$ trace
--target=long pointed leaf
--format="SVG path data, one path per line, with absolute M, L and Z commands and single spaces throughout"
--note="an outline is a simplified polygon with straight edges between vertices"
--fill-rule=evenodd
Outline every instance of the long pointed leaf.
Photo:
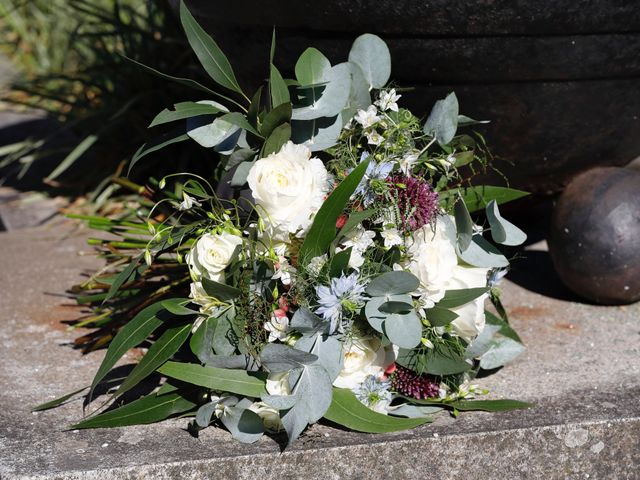
M 168 362 L 158 369 L 158 372 L 169 377 L 196 385 L 206 387 L 211 389 L 225 391 L 257 398 L 266 393 L 265 384 L 265 376 L 258 373 L 252 373 L 242 370 L 235 370 L 219 368 L 179 362 Z
M 181 102 L 176 104 L 175 104 L 173 110 L 165 109 L 155 117 L 149 126 L 149 128 L 162 124 L 201 115 L 213 115 L 225 111 L 213 105 L 193 102 Z
M 60 405 L 72 397 L 80 393 L 88 388 L 90 388 L 87 386 L 72 392 L 66 394 L 53 400 L 40 404 L 32 408 L 32 412 L 42 411 L 56 407 Z
M 214 81 L 222 86 L 241 94 L 244 95 L 237 81 L 234 73 L 229 61 L 213 39 L 208 35 L 191 14 L 183 1 L 180 2 L 180 19 L 190 45 L 204 68 Z
M 142 342 L 157 328 L 161 325 L 163 321 L 157 314 L 165 310 L 161 303 L 158 302 L 142 310 L 130 321 L 122 328 L 111 342 L 104 358 L 94 378 L 91 387 L 92 391 L 123 355 L 130 349 L 138 345 Z
M 48 174 L 47 180 L 52 180 L 58 177 L 75 163 L 99 138 L 97 135 L 89 135 L 70 152 L 57 166 L 52 173 Z
M 135 386 L 154 371 L 174 354 L 182 345 L 186 340 L 189 335 L 192 325 L 188 323 L 183 325 L 178 326 L 168 329 L 151 347 L 146 354 L 131 372 L 120 386 L 115 394 L 115 398 L 120 396 Z
M 143 144 L 134 155 L 129 165 L 128 174 L 130 174 L 135 164 L 141 159 L 147 155 L 163 148 L 171 144 L 188 140 L 190 137 L 182 130 L 175 130 L 159 137 L 151 142 Z
M 336 221 L 344 209 L 353 193 L 359 184 L 368 166 L 369 160 L 365 160 L 356 167 L 340 184 L 331 194 L 324 203 L 316 215 L 313 223 L 299 251 L 299 257 L 301 265 L 306 265 L 311 259 L 324 253 L 336 236 Z
M 353 430 L 371 433 L 381 433 L 405 430 L 430 422 L 431 418 L 402 418 L 389 416 L 378 413 L 370 409 L 361 403 L 350 390 L 346 389 L 333 388 L 333 399 L 331 405 L 323 417 L 333 422 L 344 426 Z
M 165 419 L 172 415 L 187 411 L 195 407 L 195 403 L 183 397 L 178 393 L 170 393 L 163 395 L 159 395 L 152 394 L 127 404 L 123 406 L 88 419 L 72 426 L 73 429 L 98 428 L 126 426 L 140 424 L 145 424 L 157 422 Z

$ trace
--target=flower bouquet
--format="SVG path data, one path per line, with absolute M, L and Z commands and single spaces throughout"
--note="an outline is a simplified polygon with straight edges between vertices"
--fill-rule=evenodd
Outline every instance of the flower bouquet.
M 93 306 L 93 314 L 77 324 L 98 329 L 77 341 L 89 350 L 108 344 L 106 355 L 90 387 L 89 402 L 99 388 L 110 394 L 111 408 L 84 419 L 73 428 L 106 427 L 155 422 L 174 415 L 192 416 L 194 430 L 221 423 L 240 442 L 255 442 L 266 432 L 285 431 L 290 444 L 311 424 L 323 419 L 363 432 L 387 432 L 411 428 L 431 421 L 438 412 L 474 410 L 498 411 L 528 406 L 513 400 L 478 400 L 484 392 L 470 382 L 481 369 L 496 369 L 523 351 L 520 339 L 507 322 L 496 285 L 510 265 L 503 248 L 522 244 L 525 234 L 501 216 L 498 205 L 524 195 L 519 191 L 497 186 L 467 186 L 465 179 L 489 165 L 481 136 L 456 131 L 477 122 L 460 114 L 454 93 L 436 103 L 425 123 L 398 104 L 401 91 L 387 86 L 392 66 L 388 49 L 382 39 L 366 33 L 355 40 L 347 61 L 333 66 L 319 50 L 307 48 L 295 64 L 295 79 L 284 80 L 273 63 L 274 39 L 267 87 L 249 98 L 239 86 L 228 59 L 182 4 L 180 17 L 190 44 L 213 81 L 228 91 L 224 95 L 187 79 L 174 79 L 217 99 L 178 103 L 158 114 L 150 125 L 179 124 L 178 128 L 139 149 L 131 165 L 168 144 L 192 140 L 220 155 L 217 184 L 184 171 L 134 189 L 139 195 L 138 206 L 122 218 L 84 217 L 91 227 L 119 235 L 117 240 L 99 240 L 109 264 L 76 289 L 79 303 Z M 125 378 L 115 382 L 107 375 L 128 350 L 141 345 L 146 352 Z M 143 380 L 156 387 L 135 401 L 122 402 Z M 487 218 L 477 225 L 469 214 L 483 210 Z M 497 315 L 484 311 L 488 298 L 494 305 Z M 39 407 L 50 408 L 70 397 L 66 396 Z

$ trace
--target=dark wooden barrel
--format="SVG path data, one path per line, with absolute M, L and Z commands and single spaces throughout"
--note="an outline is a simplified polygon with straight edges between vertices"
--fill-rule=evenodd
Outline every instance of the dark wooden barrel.
M 229 56 L 243 83 L 252 87 L 265 77 L 272 26 L 276 26 L 278 41 L 276 63 L 286 71 L 292 68 L 299 54 L 308 46 L 318 47 L 334 62 L 344 61 L 354 38 L 364 32 L 377 33 L 388 43 L 393 57 L 392 78 L 397 85 L 415 87 L 403 100 L 419 114 L 427 114 L 435 100 L 455 89 L 460 100 L 462 113 L 478 119 L 490 119 L 493 123 L 481 129 L 496 156 L 507 161 L 496 166 L 511 179 L 512 185 L 542 193 L 558 191 L 574 175 L 593 166 L 625 165 L 640 154 L 640 3 L 626 0 L 396 0 L 372 2 L 361 0 L 277 0 L 217 2 L 187 0 L 188 6 Z

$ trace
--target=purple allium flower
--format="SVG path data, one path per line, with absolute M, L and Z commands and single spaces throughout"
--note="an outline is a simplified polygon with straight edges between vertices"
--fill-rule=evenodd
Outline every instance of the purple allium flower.
M 316 313 L 320 315 L 326 320 L 330 321 L 330 333 L 334 332 L 341 327 L 340 323 L 342 319 L 344 309 L 351 310 L 355 310 L 362 306 L 363 297 L 365 286 L 358 281 L 358 276 L 355 272 L 348 276 L 342 275 L 338 278 L 331 278 L 329 286 L 320 285 L 316 287 L 319 307 L 316 309 Z
M 431 222 L 437 213 L 438 209 L 438 193 L 434 191 L 430 184 L 423 179 L 402 175 L 394 175 L 389 179 L 392 183 L 391 188 L 392 193 L 397 199 L 397 205 L 400 213 L 403 226 L 406 230 L 414 231 Z M 404 186 L 398 186 L 399 183 Z
M 418 399 L 425 399 L 439 396 L 439 384 L 435 382 L 435 379 L 425 374 L 420 375 L 409 369 L 396 364 L 396 369 L 387 377 L 391 383 L 391 389 L 396 392 L 406 396 Z

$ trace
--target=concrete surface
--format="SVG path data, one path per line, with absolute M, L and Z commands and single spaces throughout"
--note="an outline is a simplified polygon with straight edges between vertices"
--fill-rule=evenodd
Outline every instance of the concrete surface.
M 527 288 L 506 281 L 504 298 L 514 324 L 529 348 L 515 363 L 477 382 L 491 390 L 493 395 L 536 402 L 534 409 L 494 414 L 466 413 L 456 420 L 442 415 L 436 423 L 407 432 L 382 435 L 359 434 L 323 425 L 312 426 L 293 447 L 281 454 L 277 441 L 268 437 L 253 445 L 238 445 L 225 431 L 209 427 L 196 440 L 185 431 L 186 420 L 173 420 L 154 425 L 76 432 L 63 429 L 82 417 L 82 404 L 76 401 L 54 410 L 32 414 L 29 407 L 88 384 L 103 355 L 102 351 L 83 356 L 68 345 L 78 333 L 69 332 L 58 322 L 78 316 L 79 310 L 62 296 L 66 287 L 81 279 L 81 273 L 101 263 L 93 257 L 76 253 L 91 250 L 83 244 L 86 233 L 67 220 L 57 220 L 45 226 L 0 234 L 0 346 L 3 362 L 0 375 L 0 479 L 198 479 L 303 478 L 307 479 L 372 478 L 467 479 L 477 478 L 612 479 L 640 478 L 640 341 L 640 304 L 624 307 L 599 307 L 574 302 L 546 269 L 544 244 L 536 244 L 514 278 Z M 531 291 L 539 288 L 546 296 Z

